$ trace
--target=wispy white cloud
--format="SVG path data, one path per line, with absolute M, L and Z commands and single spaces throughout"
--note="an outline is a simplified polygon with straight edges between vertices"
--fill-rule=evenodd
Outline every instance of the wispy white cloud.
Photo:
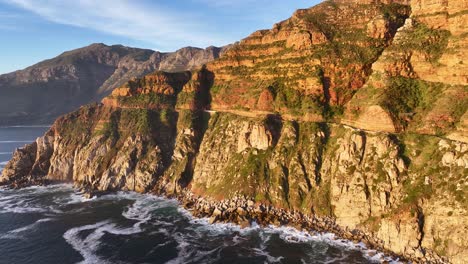
M 149 7 L 135 1 L 127 0 L 76 0 L 72 1 L 56 0 L 0 0 L 6 3 L 22 8 L 38 15 L 50 21 L 57 23 L 91 29 L 106 33 L 143 41 L 153 44 L 156 48 L 164 50 L 171 49 L 175 46 L 184 45 L 191 45 L 204 47 L 214 44 L 221 44 L 227 41 L 220 35 L 209 32 L 208 27 L 202 23 L 203 19 L 192 13 L 186 13 L 179 11 L 168 10 L 157 4 L 153 4 Z
M 0 0 L 0 2 L 32 13 L 48 21 L 55 23 L 90 29 L 112 35 L 125 37 L 130 40 L 143 41 L 144 46 L 159 50 L 168 51 L 185 46 L 194 46 L 205 47 L 211 45 L 222 45 L 234 42 L 261 28 L 267 28 L 279 21 L 288 17 L 295 8 L 311 6 L 322 0 L 294 0 L 294 3 L 282 0 L 175 0 L 176 2 L 149 0 Z M 1 17 L 11 15 L 0 11 L 0 23 L 5 27 L 10 27 L 16 25 L 13 23 L 2 23 L 2 21 L 15 20 Z M 27 18 L 28 14 L 21 13 Z
M 15 22 L 22 18 L 22 16 L 20 14 L 8 12 L 0 11 L 0 30 L 7 31 L 17 31 L 21 29 Z
M 16 13 L 15 13 L 0 11 L 0 19 L 10 19 L 19 18 L 22 16 Z

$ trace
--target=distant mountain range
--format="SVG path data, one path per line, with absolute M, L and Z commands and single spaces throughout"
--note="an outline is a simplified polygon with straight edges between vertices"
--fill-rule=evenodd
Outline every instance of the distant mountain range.
M 209 47 L 205 49 L 190 47 L 183 48 L 174 52 L 166 53 L 145 49 L 132 48 L 119 45 L 108 46 L 101 43 L 66 52 L 52 59 L 46 60 L 25 69 L 6 74 L 0 76 L 0 125 L 36 124 L 43 123 L 51 123 L 54 119 L 63 114 L 74 110 L 82 105 L 95 101 L 99 101 L 113 90 L 133 77 L 139 77 L 157 70 L 175 72 L 194 69 L 219 57 L 224 49 L 216 47 Z

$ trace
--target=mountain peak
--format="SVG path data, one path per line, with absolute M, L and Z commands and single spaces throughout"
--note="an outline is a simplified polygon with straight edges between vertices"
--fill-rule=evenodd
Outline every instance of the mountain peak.
M 163 53 L 147 49 L 141 49 L 119 45 L 107 45 L 103 43 L 94 43 L 81 48 L 65 52 L 54 58 L 43 61 L 22 70 L 0 76 L 0 125 L 11 124 L 20 124 L 34 122 L 50 122 L 58 116 L 94 101 L 98 101 L 131 78 L 140 77 L 155 70 L 176 71 L 191 70 L 219 57 L 219 52 L 215 49 L 203 49 L 192 47 L 183 48 L 175 52 Z M 16 104 L 11 104 L 12 100 Z

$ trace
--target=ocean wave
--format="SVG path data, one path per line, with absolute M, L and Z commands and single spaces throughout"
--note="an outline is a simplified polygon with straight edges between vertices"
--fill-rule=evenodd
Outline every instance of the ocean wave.
M 251 255 L 262 258 L 269 263 L 280 263 L 286 259 L 271 252 L 273 243 L 285 243 L 291 245 L 310 245 L 314 253 L 326 257 L 325 263 L 345 262 L 353 251 L 359 251 L 371 262 L 383 262 L 398 263 L 397 261 L 377 251 L 368 249 L 363 243 L 357 243 L 337 238 L 334 234 L 302 231 L 287 226 L 279 227 L 273 226 L 261 227 L 255 223 L 248 227 L 244 228 L 231 223 L 220 223 L 210 224 L 208 218 L 194 218 L 189 211 L 182 208 L 176 200 L 163 198 L 149 194 L 141 194 L 130 192 L 120 192 L 91 199 L 86 199 L 69 184 L 46 186 L 34 186 L 19 190 L 2 190 L 0 196 L 0 212 L 28 213 L 35 212 L 44 213 L 48 218 L 41 219 L 32 224 L 18 228 L 7 233 L 4 238 L 20 238 L 23 233 L 36 228 L 43 221 L 51 221 L 56 215 L 47 213 L 60 213 L 62 208 L 67 214 L 72 212 L 66 209 L 68 204 L 93 203 L 105 200 L 131 200 L 130 205 L 126 202 L 119 212 L 127 221 L 124 227 L 109 220 L 87 225 L 71 228 L 63 234 L 64 239 L 84 258 L 83 263 L 87 264 L 107 262 L 97 254 L 103 243 L 103 235 L 110 234 L 121 236 L 126 236 L 146 232 L 145 235 L 160 234 L 170 240 L 174 239 L 177 244 L 177 255 L 168 264 L 202 261 L 207 263 L 219 261 L 222 250 L 227 247 L 246 247 L 248 252 L 246 257 Z M 49 194 L 58 193 L 57 197 L 52 198 L 52 206 L 42 206 L 35 201 L 34 197 L 39 194 L 44 194 L 49 198 Z M 327 251 L 330 246 L 342 249 L 343 253 L 333 256 L 328 256 Z M 206 241 L 219 241 L 211 247 L 204 245 Z M 249 242 L 254 237 L 260 241 L 252 246 Z M 302 262 L 310 261 L 314 256 L 308 256 L 311 250 Z M 87 207 L 83 205 L 80 210 Z
M 13 154 L 13 152 L 0 152 L 0 155 L 4 155 Z
M 24 236 L 19 233 L 23 233 L 27 231 L 31 231 L 35 229 L 36 229 L 37 226 L 42 223 L 51 221 L 54 219 L 48 218 L 42 218 L 44 219 L 40 219 L 33 223 L 7 232 L 7 233 L 1 236 L 0 235 L 0 239 L 25 239 L 25 236 Z
M 358 251 L 362 252 L 364 256 L 370 261 L 374 263 L 380 263 L 384 262 L 391 263 L 399 263 L 399 259 L 395 259 L 375 250 L 369 249 L 366 247 L 364 243 L 355 243 L 351 241 L 338 238 L 335 234 L 329 233 L 322 233 L 316 232 L 312 233 L 305 231 L 301 231 L 294 228 L 285 226 L 279 227 L 274 226 L 270 226 L 266 228 L 265 227 L 264 232 L 270 233 L 274 233 L 278 234 L 281 239 L 286 242 L 295 244 L 300 243 L 319 242 L 323 242 L 330 245 L 349 251 Z M 329 263 L 335 263 L 338 259 L 334 259 Z
M 107 263 L 105 260 L 100 258 L 96 253 L 100 246 L 100 238 L 105 234 L 102 232 L 97 232 L 95 231 L 83 239 L 80 237 L 80 233 L 83 231 L 96 229 L 108 224 L 108 221 L 103 221 L 95 224 L 72 228 L 65 232 L 63 236 L 66 241 L 82 256 L 84 260 L 79 263 L 86 264 L 92 264 Z
M 7 161 L 2 161 L 1 163 L 0 161 L 0 166 L 4 166 L 9 162 Z
M 87 264 L 102 263 L 107 263 L 104 259 L 99 257 L 97 253 L 102 243 L 101 238 L 106 234 L 110 234 L 122 236 L 127 236 L 140 233 L 144 231 L 143 225 L 147 223 L 151 220 L 151 224 L 162 223 L 166 225 L 174 225 L 171 223 L 166 223 L 152 219 L 153 213 L 156 209 L 178 206 L 175 201 L 147 194 L 141 194 L 130 192 L 120 192 L 113 194 L 104 195 L 97 198 L 89 199 L 84 199 L 81 193 L 77 192 L 73 192 L 64 200 L 58 200 L 63 204 L 74 204 L 91 202 L 91 203 L 108 200 L 130 200 L 135 202 L 124 208 L 121 215 L 129 220 L 135 221 L 131 226 L 125 227 L 120 226 L 109 220 L 100 222 L 93 224 L 73 228 L 65 232 L 63 236 L 67 242 L 78 252 L 79 252 L 84 259 L 81 263 Z M 88 235 L 83 238 L 81 231 L 94 230 Z M 169 235 L 172 233 L 164 229 L 164 235 Z
M 142 194 L 131 198 L 136 198 L 134 203 L 130 207 L 129 205 L 121 215 L 130 220 L 145 221 L 149 221 L 152 217 L 153 212 L 159 209 L 164 208 L 175 208 L 178 206 L 178 202 L 174 200 L 167 199 L 147 194 Z
M 90 202 L 97 199 L 97 197 L 87 198 L 81 193 L 75 190 L 68 196 L 62 197 L 58 197 L 54 199 L 55 202 L 59 204 L 67 205 L 78 204 L 83 203 Z
M 18 214 L 35 213 L 45 213 L 49 211 L 47 208 L 36 206 L 29 203 L 28 201 L 24 200 L 19 200 L 22 198 L 17 198 L 19 199 L 7 199 L 0 201 L 0 213 L 14 213 Z
M 283 256 L 275 257 L 270 255 L 266 249 L 266 247 L 264 248 L 253 248 L 255 255 L 265 257 L 267 260 L 266 264 L 267 263 L 282 263 L 282 261 L 284 258 Z
M 254 249 L 256 254 L 267 258 L 270 263 L 280 262 L 280 259 L 268 255 L 266 251 L 266 245 L 270 239 L 272 234 L 276 234 L 285 242 L 291 244 L 311 244 L 311 242 L 318 243 L 323 243 L 349 251 L 359 251 L 363 253 L 363 256 L 373 263 L 379 263 L 383 262 L 394 263 L 400 263 L 398 259 L 393 258 L 375 250 L 369 249 L 362 243 L 355 243 L 351 241 L 338 238 L 335 234 L 329 233 L 322 233 L 310 231 L 301 231 L 295 228 L 287 226 L 283 226 L 279 227 L 271 225 L 267 227 L 260 227 L 257 223 L 253 222 L 251 226 L 243 228 L 238 225 L 230 223 L 219 223 L 209 224 L 209 218 L 195 218 L 187 209 L 179 208 L 178 210 L 181 215 L 188 218 L 193 227 L 188 227 L 196 231 L 215 236 L 216 235 L 229 234 L 238 233 L 240 237 L 236 235 L 233 239 L 234 245 L 242 242 L 241 237 L 244 237 L 256 231 L 262 240 L 260 247 Z M 331 259 L 331 263 L 335 263 Z
M 43 195 L 66 192 L 72 190 L 72 185 L 68 184 L 56 184 L 58 185 L 40 186 L 31 186 L 17 190 L 5 189 L 1 189 L 0 204 L 0 213 L 15 213 L 19 214 L 36 213 L 64 213 L 59 208 L 61 204 L 49 204 L 45 205 L 40 202 L 42 194 Z
M 48 222 L 54 220 L 51 218 L 43 218 L 45 219 L 40 219 L 33 223 L 29 225 L 19 228 L 9 231 L 7 232 L 10 233 L 19 233 L 27 231 L 34 229 L 37 225 L 44 222 Z
M 203 250 L 198 246 L 194 246 L 194 241 L 185 233 L 176 232 L 171 236 L 178 243 L 177 247 L 178 253 L 176 257 L 165 263 L 170 264 L 195 263 L 210 263 L 215 262 L 221 259 L 219 252 L 222 250 L 223 246 L 219 246 L 209 250 Z
M 36 185 L 23 188 L 22 188 L 18 190 L 12 190 L 15 194 L 20 195 L 29 195 L 33 194 L 35 195 L 39 194 L 52 193 L 68 191 L 70 191 L 74 190 L 72 184 L 67 183 L 64 183 L 60 184 L 55 184 L 42 186 Z
M 205 232 L 212 235 L 216 235 L 234 233 L 234 232 L 243 234 L 244 235 L 257 231 L 262 228 L 256 223 L 252 222 L 250 226 L 242 228 L 242 227 L 236 224 L 230 223 L 210 223 L 210 219 L 205 217 L 206 218 L 197 218 L 192 215 L 189 211 L 179 206 L 178 211 L 179 213 L 186 218 L 187 218 L 194 228 L 199 232 Z
M 106 233 L 116 235 L 130 235 L 143 232 L 141 225 L 145 222 L 141 221 L 134 224 L 130 227 L 121 227 L 108 220 L 93 224 L 72 228 L 65 232 L 63 236 L 64 238 L 84 259 L 81 263 L 86 264 L 109 263 L 97 255 L 97 251 L 100 249 L 101 243 L 101 239 Z M 84 238 L 80 234 L 82 231 L 95 230 Z

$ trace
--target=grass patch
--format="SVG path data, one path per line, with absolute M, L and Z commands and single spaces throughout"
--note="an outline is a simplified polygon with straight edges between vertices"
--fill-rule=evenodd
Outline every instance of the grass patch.
M 156 107 L 163 108 L 174 107 L 176 102 L 176 97 L 173 95 L 169 95 L 159 94 L 154 92 L 147 94 L 138 94 L 133 96 L 123 97 L 118 97 L 119 103 L 122 105 L 129 107 L 149 107 L 147 108 Z
M 408 30 L 406 34 L 403 35 L 403 38 L 398 46 L 394 44 L 394 47 L 403 52 L 410 50 L 421 51 L 426 55 L 426 59 L 431 62 L 434 63 L 438 61 L 447 47 L 449 38 L 451 35 L 450 31 L 446 30 L 438 29 L 432 29 L 428 27 L 422 23 L 417 23 L 412 29 Z
M 392 77 L 390 80 L 386 90 L 381 98 L 380 105 L 390 113 L 395 123 L 399 124 L 403 128 L 405 128 L 413 115 L 415 110 L 423 100 L 423 94 L 427 87 L 425 83 L 419 80 L 410 78 L 400 77 Z

